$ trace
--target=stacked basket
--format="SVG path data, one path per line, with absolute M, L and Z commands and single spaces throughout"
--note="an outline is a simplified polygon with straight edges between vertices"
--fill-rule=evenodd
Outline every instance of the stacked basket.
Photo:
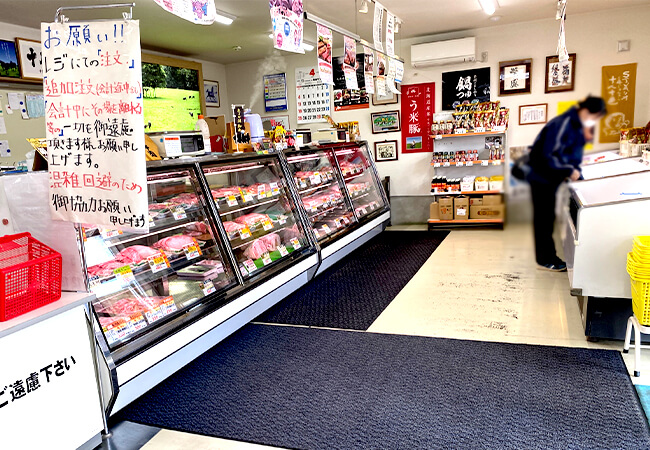
M 635 315 L 641 325 L 646 326 L 650 325 L 650 236 L 638 236 L 634 238 L 634 244 L 633 251 L 628 253 L 627 262 L 627 270 L 631 278 L 633 309 Z

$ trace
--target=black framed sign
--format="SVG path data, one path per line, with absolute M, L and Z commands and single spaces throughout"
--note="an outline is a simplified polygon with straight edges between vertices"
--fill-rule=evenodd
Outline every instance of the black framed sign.
M 451 72 L 446 72 L 442 74 L 442 110 L 453 110 L 456 106 L 465 102 L 485 102 L 490 101 L 490 67 L 475 69 Z

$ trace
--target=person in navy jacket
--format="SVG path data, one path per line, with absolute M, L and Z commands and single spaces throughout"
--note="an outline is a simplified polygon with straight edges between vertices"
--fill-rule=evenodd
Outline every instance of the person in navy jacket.
M 566 180 L 576 181 L 582 178 L 580 166 L 582 161 L 584 145 L 593 139 L 594 128 L 598 120 L 606 115 L 606 105 L 602 98 L 589 96 L 575 107 L 549 121 L 536 138 L 530 152 L 528 164 L 530 168 L 527 178 L 531 186 L 534 215 L 534 229 L 536 261 L 540 269 L 559 272 L 566 271 L 566 264 L 557 256 L 553 236 L 555 217 L 556 195 L 559 186 Z

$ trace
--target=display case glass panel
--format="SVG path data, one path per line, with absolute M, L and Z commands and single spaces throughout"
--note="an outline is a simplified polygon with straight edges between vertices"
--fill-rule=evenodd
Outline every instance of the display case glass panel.
M 114 349 L 181 315 L 189 309 L 201 303 L 211 294 L 223 292 L 238 283 L 233 268 L 225 256 L 223 244 L 200 196 L 200 185 L 193 170 L 182 169 L 149 174 L 147 183 L 150 227 L 148 234 L 136 234 L 85 224 L 80 229 L 84 257 L 87 270 L 89 289 L 98 296 L 93 306 L 110 347 Z
M 255 276 L 270 268 L 288 260 L 293 252 L 312 246 L 296 212 L 297 208 L 288 188 L 278 159 L 273 157 L 265 157 L 238 163 L 207 163 L 202 166 L 203 171 L 241 273 L 245 279 Z
M 339 149 L 335 150 L 336 157 L 344 179 L 345 185 L 353 204 L 355 213 L 359 219 L 372 215 L 376 211 L 383 210 L 386 206 L 381 187 L 374 171 L 374 167 L 369 153 L 366 146 L 358 147 Z
M 322 244 L 332 240 L 345 232 L 357 222 L 351 206 L 342 191 L 346 186 L 336 166 L 332 152 L 318 151 L 287 155 L 287 160 L 297 189 L 316 238 Z

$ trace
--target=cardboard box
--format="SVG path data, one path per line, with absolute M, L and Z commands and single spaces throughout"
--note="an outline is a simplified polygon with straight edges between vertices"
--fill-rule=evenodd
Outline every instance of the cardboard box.
M 470 219 L 504 219 L 505 213 L 505 205 L 501 204 L 502 205 L 476 206 L 470 206 Z
M 439 220 L 454 220 L 454 201 L 452 197 L 444 197 L 439 199 L 438 203 L 439 205 Z
M 501 205 L 503 202 L 503 196 L 500 194 L 495 194 L 493 195 L 484 195 L 482 201 L 483 199 L 482 205 L 487 206 L 497 205 Z
M 225 115 L 220 115 L 216 116 L 204 117 L 204 119 L 208 125 L 210 136 L 211 152 L 221 153 L 225 152 L 226 143 L 225 138 L 227 133 L 226 128 L 226 122 Z
M 428 217 L 432 220 L 438 220 L 440 217 L 439 205 L 438 202 L 432 202 L 430 205 L 430 217 Z
M 459 196 L 454 199 L 454 220 L 468 220 L 470 211 L 469 210 L 470 206 L 469 205 L 469 198 L 465 196 Z
M 470 200 L 470 206 L 483 206 L 483 198 L 481 197 L 471 197 Z

